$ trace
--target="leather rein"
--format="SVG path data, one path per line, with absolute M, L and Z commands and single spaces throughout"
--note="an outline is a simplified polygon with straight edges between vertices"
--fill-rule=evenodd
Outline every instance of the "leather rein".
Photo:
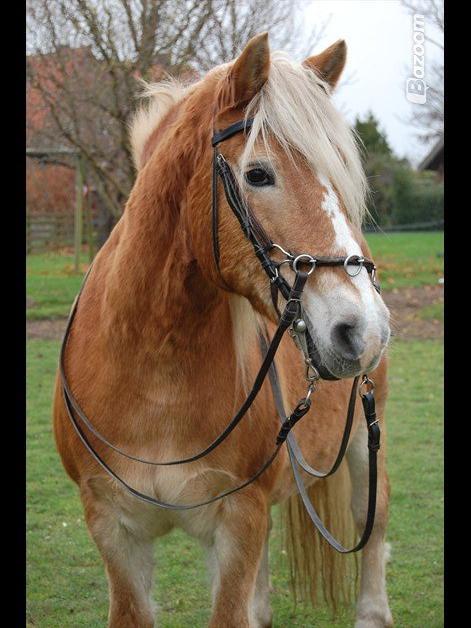
M 186 458 L 163 461 L 147 460 L 133 455 L 116 446 L 98 431 L 79 405 L 66 378 L 65 357 L 68 340 L 81 294 L 92 267 L 88 270 L 70 313 L 61 347 L 59 367 L 64 401 L 67 414 L 78 436 L 90 454 L 103 469 L 128 492 L 142 501 L 169 510 L 189 510 L 211 504 L 244 488 L 255 481 L 270 467 L 285 442 L 298 491 L 313 524 L 334 549 L 342 553 L 356 552 L 363 548 L 369 539 L 374 523 L 376 504 L 377 472 L 377 452 L 380 446 L 380 429 L 375 412 L 374 383 L 365 374 L 359 389 L 368 432 L 369 472 L 368 507 L 364 530 L 358 543 L 352 548 L 346 549 L 327 530 L 318 516 L 306 490 L 300 471 L 317 478 L 324 478 L 336 472 L 346 453 L 354 417 L 356 395 L 360 376 L 354 377 L 343 434 L 336 460 L 328 472 L 318 471 L 307 463 L 291 429 L 310 409 L 316 382 L 320 379 L 337 379 L 322 363 L 307 326 L 301 300 L 308 277 L 319 266 L 343 266 L 348 275 L 355 276 L 365 267 L 377 291 L 379 287 L 375 279 L 376 267 L 371 260 L 355 255 L 344 257 L 321 257 L 303 253 L 297 255 L 272 242 L 258 221 L 244 202 L 236 179 L 229 164 L 218 151 L 218 144 L 240 132 L 246 132 L 252 125 L 253 119 L 240 121 L 213 135 L 212 222 L 212 236 L 214 259 L 224 287 L 229 288 L 221 273 L 220 260 L 217 184 L 218 178 L 222 180 L 226 199 L 269 279 L 273 304 L 279 316 L 278 326 L 270 342 L 266 329 L 259 334 L 260 351 L 263 359 L 251 389 L 238 411 L 218 436 L 204 449 Z M 246 415 L 261 389 L 268 374 L 281 425 L 272 453 L 252 476 L 239 485 L 197 504 L 172 504 L 143 493 L 132 487 L 113 470 L 93 446 L 85 432 L 84 427 L 106 446 L 127 459 L 152 466 L 167 466 L 191 463 L 208 455 L 224 441 Z M 285 410 L 275 362 L 275 356 L 283 336 L 287 330 L 305 357 L 307 392 L 287 417 Z M 280 274 L 280 267 L 288 264 L 296 275 L 292 285 Z M 275 249 L 282 252 L 284 259 L 277 262 L 268 254 Z M 282 313 L 278 306 L 278 292 L 286 300 Z M 349 266 L 357 266 L 353 274 Z

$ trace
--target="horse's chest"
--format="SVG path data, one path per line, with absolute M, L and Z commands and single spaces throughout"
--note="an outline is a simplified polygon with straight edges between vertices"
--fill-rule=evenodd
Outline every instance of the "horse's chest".
M 164 535 L 175 527 L 180 527 L 192 536 L 206 544 L 210 544 L 217 522 L 220 502 L 201 508 L 185 510 L 176 510 L 163 508 L 142 502 L 109 482 L 108 478 L 101 476 L 94 481 L 96 496 L 100 495 L 101 502 L 113 503 L 114 516 L 118 518 L 122 525 L 139 536 L 152 538 Z M 189 505 L 205 501 L 217 494 L 231 487 L 235 481 L 231 474 L 223 470 L 213 469 L 206 464 L 197 462 L 190 465 L 142 468 L 143 465 L 129 466 L 120 473 L 132 487 L 163 502 L 170 504 Z

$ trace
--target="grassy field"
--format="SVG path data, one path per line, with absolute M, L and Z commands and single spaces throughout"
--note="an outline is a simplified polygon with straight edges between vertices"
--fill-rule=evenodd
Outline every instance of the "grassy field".
M 27 261 L 27 294 L 28 298 L 27 309 L 27 319 L 34 320 L 63 317 L 67 316 L 74 298 L 80 287 L 83 275 L 74 273 L 74 257 L 68 250 L 66 253 L 58 253 L 54 252 L 29 255 Z M 84 274 L 88 265 L 83 264 L 82 269 Z
M 390 347 L 390 399 L 388 409 L 388 444 L 392 499 L 388 539 L 392 545 L 392 559 L 388 569 L 388 587 L 393 614 L 398 627 L 437 628 L 443 625 L 443 414 L 442 410 L 443 348 L 439 340 L 396 341 Z M 32 627 L 97 627 L 106 625 L 108 593 L 102 562 L 95 546 L 88 536 L 76 488 L 65 475 L 54 446 L 51 422 L 52 387 L 58 356 L 59 340 L 31 339 L 28 344 L 27 455 L 27 476 L 28 624 Z M 177 531 L 157 542 L 155 550 L 157 563 L 155 597 L 159 605 L 159 626 L 166 628 L 205 627 L 209 614 L 209 590 L 202 551 L 190 538 Z M 411 272 L 407 285 L 435 284 L 442 272 L 441 259 L 434 256 L 444 248 L 441 234 L 406 234 L 381 236 L 376 234 L 368 237 L 375 257 L 381 268 L 384 260 L 392 260 L 386 277 L 393 278 L 388 287 L 404 286 L 401 266 L 417 268 L 417 273 Z M 29 319 L 65 316 L 81 279 L 71 273 L 72 258 L 55 255 L 30 256 L 28 275 Z M 271 542 L 272 602 L 275 628 L 304 627 L 339 628 L 353 625 L 354 610 L 347 607 L 334 621 L 325 608 L 295 608 L 288 593 L 287 570 L 281 545 L 279 528 L 275 527 Z M 437 266 L 427 269 L 427 260 Z
M 367 240 L 371 250 L 373 258 L 379 270 L 379 276 L 383 290 L 424 285 L 435 285 L 440 277 L 443 277 L 443 262 L 444 240 L 443 232 L 430 232 L 428 233 L 373 233 L 367 235 Z
M 439 278 L 443 276 L 443 233 L 439 232 L 419 233 L 368 234 L 367 239 L 377 266 L 382 287 L 386 291 L 396 288 L 432 284 L 436 284 Z M 74 297 L 80 287 L 82 276 L 73 273 L 73 256 L 70 252 L 51 253 L 32 255 L 28 256 L 27 275 L 27 289 L 29 300 L 27 314 L 28 320 L 34 320 L 63 317 L 67 316 Z M 83 263 L 82 268 L 84 273 L 88 264 Z M 82 260 L 87 258 L 83 253 Z

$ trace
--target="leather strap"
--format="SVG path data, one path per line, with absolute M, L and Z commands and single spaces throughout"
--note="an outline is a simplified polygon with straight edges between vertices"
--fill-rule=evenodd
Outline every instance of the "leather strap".
M 299 466 L 309 475 L 322 479 L 334 474 L 340 465 L 346 452 L 348 445 L 354 418 L 356 395 L 358 387 L 359 375 L 353 380 L 342 439 L 337 456 L 330 470 L 326 472 L 318 471 L 307 463 L 297 442 L 294 434 L 291 431 L 287 437 L 288 442 L 292 448 L 295 459 Z M 270 366 L 269 377 L 276 408 L 280 417 L 284 415 L 284 409 L 276 364 L 275 359 Z M 267 352 L 267 331 L 265 326 L 264 334 L 259 334 L 259 340 L 262 356 Z
M 238 221 L 245 235 L 252 245 L 256 256 L 269 279 L 272 301 L 276 312 L 279 313 L 278 304 L 278 290 L 285 299 L 289 298 L 291 288 L 286 280 L 278 271 L 279 265 L 271 259 L 268 253 L 273 247 L 273 243 L 244 201 L 238 184 L 230 166 L 223 156 L 215 148 L 213 164 L 213 216 L 212 220 L 213 232 L 213 251 L 218 271 L 226 286 L 228 286 L 222 276 L 219 261 L 218 218 L 217 188 L 215 182 L 217 173 L 221 177 L 227 201 Z M 323 379 L 333 380 L 337 379 L 322 363 L 316 346 L 308 330 L 306 336 L 315 367 Z M 343 263 L 345 258 L 335 258 Z M 327 265 L 322 257 L 322 264 Z
M 271 455 L 253 475 L 241 484 L 202 502 L 194 504 L 174 504 L 162 501 L 141 492 L 130 485 L 114 471 L 92 445 L 74 415 L 75 410 L 80 418 L 95 436 L 115 451 L 126 457 L 136 461 L 152 465 L 171 465 L 194 461 L 208 454 L 226 438 L 244 416 L 258 393 L 272 363 L 283 334 L 292 322 L 297 313 L 296 301 L 300 296 L 307 279 L 307 273 L 298 272 L 292 291 L 292 298 L 286 305 L 277 330 L 279 333 L 275 342 L 271 342 L 258 374 L 253 388 L 240 410 L 224 431 L 208 448 L 193 457 L 177 461 L 163 462 L 148 461 L 129 455 L 112 444 L 96 430 L 83 412 L 73 396 L 67 382 L 64 365 L 65 348 L 77 307 L 78 301 L 91 267 L 86 275 L 81 289 L 74 302 L 62 344 L 60 360 L 60 370 L 62 381 L 62 392 L 67 414 L 78 436 L 88 451 L 101 467 L 129 493 L 142 501 L 166 509 L 178 511 L 193 509 L 211 504 L 244 488 L 255 481 L 266 471 L 276 458 L 289 431 L 300 418 L 308 411 L 310 403 L 301 409 L 299 402 L 290 417 L 284 419 L 282 427 L 278 435 L 275 448 Z
M 310 518 L 315 527 L 328 543 L 338 552 L 344 554 L 353 553 L 362 549 L 368 541 L 373 529 L 376 509 L 377 477 L 377 459 L 376 450 L 369 448 L 369 473 L 368 506 L 365 527 L 361 537 L 357 544 L 352 548 L 347 549 L 339 542 L 338 542 L 326 528 L 318 515 L 310 499 L 300 474 L 298 462 L 296 460 L 291 445 L 287 441 L 287 448 L 296 484 L 303 503 Z
M 281 447 L 281 443 L 276 447 L 272 454 L 258 470 L 257 472 L 241 484 L 233 488 L 223 492 L 205 501 L 193 504 L 174 504 L 162 501 L 141 492 L 131 486 L 111 468 L 92 446 L 85 434 L 73 415 L 73 409 L 68 398 L 63 388 L 63 397 L 69 419 L 70 419 L 75 430 L 85 447 L 102 468 L 129 493 L 140 500 L 153 505 L 169 510 L 180 511 L 193 509 L 208 505 L 241 490 L 258 479 L 272 463 L 278 454 Z
M 333 536 L 327 529 L 318 515 L 306 489 L 300 473 L 301 468 L 310 475 L 321 479 L 333 474 L 338 469 L 347 449 L 353 421 L 357 386 L 359 377 L 356 377 L 353 382 L 347 415 L 346 423 L 338 455 L 331 469 L 326 473 L 319 472 L 306 463 L 293 433 L 289 432 L 286 438 L 289 457 L 296 485 L 307 512 L 313 524 L 327 542 L 337 551 L 344 554 L 357 552 L 365 546 L 369 539 L 374 523 L 376 508 L 377 480 L 377 452 L 380 447 L 380 430 L 375 411 L 374 396 L 372 392 L 361 395 L 368 432 L 369 468 L 368 508 L 364 530 L 357 544 L 352 548 L 347 549 L 339 542 Z M 273 362 L 270 371 L 270 381 L 276 406 L 282 426 L 286 424 L 282 395 L 278 379 L 275 362 Z M 260 334 L 260 344 L 263 351 L 266 346 L 266 339 Z
M 249 119 L 240 120 L 226 128 L 221 131 L 214 132 L 212 139 L 212 146 L 214 147 L 221 142 L 228 139 L 238 133 L 242 131 L 246 131 L 252 127 L 253 122 L 253 118 L 247 118 Z
M 261 388 L 276 354 L 283 335 L 296 317 L 298 311 L 297 300 L 301 295 L 307 279 L 307 274 L 303 272 L 298 272 L 291 292 L 291 298 L 286 305 L 277 328 L 255 380 L 252 388 L 239 410 L 219 436 L 203 450 L 191 456 L 182 459 L 167 461 L 151 461 L 129 454 L 109 441 L 106 437 L 97 430 L 84 412 L 75 398 L 67 381 L 65 365 L 65 352 L 70 331 L 77 309 L 80 296 L 91 268 L 90 268 L 85 278 L 80 291 L 74 303 L 69 317 L 60 352 L 60 362 L 59 366 L 62 385 L 64 393 L 70 407 L 92 434 L 108 447 L 122 456 L 134 461 L 154 466 L 169 466 L 190 463 L 205 457 L 220 445 L 230 434 L 245 416 L 255 400 Z

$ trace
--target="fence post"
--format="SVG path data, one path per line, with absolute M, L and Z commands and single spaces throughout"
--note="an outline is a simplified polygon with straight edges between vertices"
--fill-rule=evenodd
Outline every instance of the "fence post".
M 89 263 L 91 264 L 93 260 L 95 253 L 95 243 L 93 225 L 93 220 L 91 203 L 89 193 L 84 198 L 85 211 L 86 231 L 87 231 L 86 238 L 88 243 L 89 259 Z
M 31 227 L 30 214 L 27 210 L 26 217 L 26 238 L 27 254 L 30 254 L 31 250 Z
M 78 273 L 80 269 L 80 253 L 82 241 L 83 211 L 83 169 L 81 157 L 78 154 L 76 162 L 76 177 L 75 192 L 76 198 L 74 220 L 74 233 L 75 271 Z

